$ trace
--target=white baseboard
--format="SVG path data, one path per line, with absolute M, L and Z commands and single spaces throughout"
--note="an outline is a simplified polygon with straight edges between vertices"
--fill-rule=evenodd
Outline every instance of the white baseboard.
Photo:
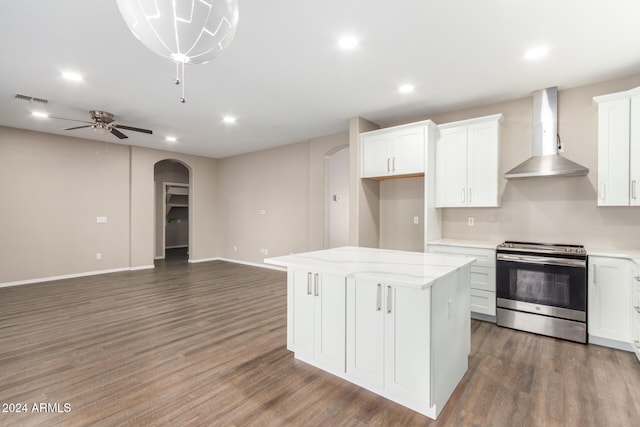
M 216 257 L 212 258 L 198 259 L 189 259 L 188 262 L 191 263 L 200 263 L 204 262 L 215 261 L 220 260 L 220 258 Z
M 155 265 L 144 265 L 140 266 L 119 268 L 86 272 L 55 276 L 45 277 L 23 280 L 0 283 L 0 287 L 6 287 L 45 282 L 66 279 L 82 277 L 126 271 L 135 271 L 155 268 Z M 189 260 L 188 263 L 197 263 L 213 261 L 222 261 L 275 270 L 282 271 L 286 271 L 286 268 L 277 266 L 273 266 L 264 264 L 238 260 L 218 257 L 203 259 Z
M 157 256 L 153 258 L 156 260 L 161 260 L 165 259 L 165 258 L 164 254 L 163 256 Z
M 156 267 L 153 265 L 142 265 L 144 266 L 140 266 L 132 267 L 128 268 L 128 270 L 133 271 L 149 269 L 152 269 Z
M 286 271 L 286 267 L 283 267 L 251 262 L 231 259 L 225 258 L 218 258 L 218 260 L 223 261 L 239 264 L 257 267 L 275 270 L 280 271 Z
M 591 335 L 589 335 L 588 340 L 589 344 L 593 344 L 608 347 L 626 351 L 634 352 L 631 343 L 614 340 Z
M 123 267 L 125 268 L 120 268 L 104 270 L 86 272 L 55 276 L 45 277 L 39 278 L 8 282 L 0 283 L 0 287 L 7 287 L 28 284 L 36 283 L 59 280 L 89 276 L 111 273 L 117 272 L 128 271 L 131 269 L 127 267 Z
M 280 271 L 286 271 L 286 268 L 282 267 L 269 265 L 265 264 L 252 262 L 233 259 L 221 257 L 213 257 L 215 258 L 199 259 L 193 260 L 189 259 L 189 263 L 197 263 L 215 261 L 223 261 L 232 263 L 245 265 L 262 268 L 270 269 Z

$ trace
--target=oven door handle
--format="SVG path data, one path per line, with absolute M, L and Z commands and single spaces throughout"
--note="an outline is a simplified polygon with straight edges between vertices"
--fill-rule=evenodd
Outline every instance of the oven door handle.
M 536 264 L 547 265 L 551 265 L 571 267 L 579 267 L 583 268 L 586 267 L 586 260 L 580 260 L 563 258 L 559 258 L 540 256 L 536 256 L 516 255 L 499 253 L 496 260 L 500 261 L 519 262 Z

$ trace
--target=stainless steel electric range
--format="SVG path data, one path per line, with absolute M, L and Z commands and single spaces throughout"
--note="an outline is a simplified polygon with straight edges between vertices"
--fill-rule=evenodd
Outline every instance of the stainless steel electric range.
M 497 246 L 496 254 L 496 280 L 497 302 L 496 321 L 497 325 L 583 343 L 587 343 L 587 255 L 583 246 L 575 245 L 562 245 L 507 241 Z

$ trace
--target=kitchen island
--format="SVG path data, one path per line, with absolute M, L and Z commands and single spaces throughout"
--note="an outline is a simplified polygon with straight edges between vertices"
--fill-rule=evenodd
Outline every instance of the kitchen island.
M 265 263 L 287 268 L 287 348 L 294 353 L 296 358 L 365 388 L 434 419 L 437 417 L 467 369 L 470 344 L 469 267 L 475 258 L 458 256 L 354 247 L 344 247 L 265 259 Z

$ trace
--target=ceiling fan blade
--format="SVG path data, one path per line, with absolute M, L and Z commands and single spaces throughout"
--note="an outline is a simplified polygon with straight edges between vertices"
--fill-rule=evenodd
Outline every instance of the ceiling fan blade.
M 113 127 L 128 130 L 145 133 L 150 134 L 154 133 L 150 130 L 139 128 L 123 125 L 121 125 L 115 124 L 111 126 Z
M 82 125 L 84 126 L 80 126 L 68 128 L 62 129 L 65 130 L 73 130 L 83 128 L 88 128 L 93 126 L 90 125 Z
M 126 135 L 116 129 L 112 127 L 111 129 L 111 133 L 120 139 L 124 139 L 128 138 Z
M 79 120 L 67 118 L 62 117 L 50 116 L 50 118 L 55 119 L 65 120 L 70 121 L 86 123 L 93 124 L 93 122 L 84 120 Z

